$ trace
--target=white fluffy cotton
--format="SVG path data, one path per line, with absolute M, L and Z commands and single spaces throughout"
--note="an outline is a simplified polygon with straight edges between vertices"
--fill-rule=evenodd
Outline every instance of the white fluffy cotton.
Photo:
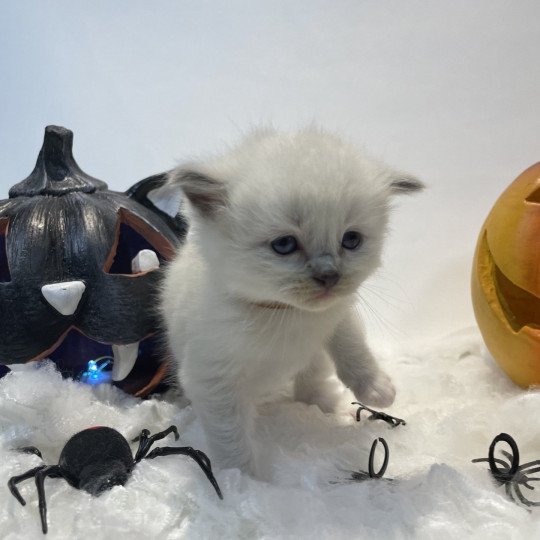
M 48 539 L 59 539 L 294 538 L 418 538 L 422 539 L 467 538 L 536 538 L 540 536 L 540 509 L 530 512 L 510 502 L 492 480 L 485 464 L 471 464 L 471 458 L 486 456 L 492 437 L 505 430 L 518 441 L 523 462 L 540 458 L 540 391 L 525 391 L 513 385 L 485 353 L 476 329 L 448 337 L 424 349 L 383 355 L 382 364 L 392 374 L 398 390 L 397 399 L 390 412 L 407 420 L 407 426 L 391 429 L 381 422 L 355 422 L 350 414 L 325 416 L 317 407 L 294 403 L 285 396 L 262 407 L 257 420 L 257 440 L 274 470 L 270 484 L 255 480 L 237 470 L 217 470 L 216 476 L 226 497 L 221 502 L 197 465 L 187 458 L 172 456 L 140 463 L 125 487 L 116 487 L 96 499 L 71 487 L 61 479 L 46 480 L 49 524 Z M 94 388 L 61 378 L 51 367 L 39 368 L 29 364 L 0 379 L 0 539 L 42 539 L 34 482 L 28 480 L 20 486 L 28 505 L 22 508 L 6 489 L 8 478 L 41 464 L 36 456 L 14 452 L 12 448 L 32 444 L 41 449 L 48 464 L 56 463 L 63 444 L 74 432 L 95 425 L 109 425 L 131 439 L 144 427 L 157 431 L 175 423 L 180 429 L 180 441 L 165 439 L 161 444 L 188 445 L 207 450 L 202 430 L 189 407 L 182 407 L 178 402 L 156 399 L 141 401 L 109 387 Z M 348 476 L 343 470 L 366 469 L 370 442 L 380 435 L 388 441 L 391 454 L 387 475 L 396 482 L 333 483 Z

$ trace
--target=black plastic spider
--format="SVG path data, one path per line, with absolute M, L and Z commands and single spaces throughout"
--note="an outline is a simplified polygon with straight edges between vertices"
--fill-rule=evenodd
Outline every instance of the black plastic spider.
M 371 421 L 378 420 L 382 420 L 390 425 L 394 428 L 400 425 L 406 425 L 406 422 L 402 419 L 389 415 L 383 412 L 372 409 L 359 402 L 352 402 L 353 405 L 359 405 L 356 414 L 356 420 L 359 422 L 361 419 L 361 413 L 364 409 L 372 414 L 367 418 Z
M 95 427 L 86 429 L 71 437 L 62 450 L 58 465 L 49 466 L 43 465 L 32 469 L 23 474 L 11 478 L 7 483 L 12 494 L 23 505 L 27 504 L 15 485 L 34 476 L 38 493 L 39 509 L 43 533 L 47 533 L 48 528 L 46 515 L 47 511 L 44 487 L 46 477 L 58 478 L 62 477 L 73 487 L 84 490 L 93 495 L 97 496 L 116 485 L 125 485 L 135 465 L 143 459 L 151 459 L 161 456 L 176 454 L 189 456 L 199 465 L 215 489 L 218 496 L 222 499 L 222 493 L 212 472 L 210 460 L 202 451 L 187 447 L 159 447 L 149 450 L 155 441 L 165 438 L 169 433 L 174 433 L 175 440 L 180 439 L 176 426 L 171 426 L 164 431 L 151 435 L 149 430 L 145 429 L 131 442 L 140 441 L 134 458 L 128 442 L 118 431 L 109 427 Z M 33 453 L 42 458 L 41 452 L 36 448 L 31 446 L 19 449 L 25 452 Z
M 472 462 L 488 462 L 492 476 L 502 485 L 505 484 L 505 489 L 508 496 L 513 502 L 520 502 L 526 506 L 540 506 L 540 502 L 531 501 L 524 497 L 521 491 L 521 485 L 530 490 L 535 490 L 529 482 L 539 481 L 540 477 L 532 477 L 528 475 L 540 472 L 540 460 L 531 461 L 523 465 L 519 465 L 519 452 L 518 447 L 514 439 L 506 433 L 502 433 L 494 438 L 489 448 L 488 458 L 481 458 L 473 459 Z M 501 459 L 495 457 L 495 447 L 500 442 L 505 442 L 510 446 L 512 453 L 501 449 L 501 453 L 508 459 L 508 463 Z

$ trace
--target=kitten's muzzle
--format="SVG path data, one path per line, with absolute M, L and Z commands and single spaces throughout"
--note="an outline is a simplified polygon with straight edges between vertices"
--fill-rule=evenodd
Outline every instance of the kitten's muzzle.
M 328 290 L 335 286 L 341 278 L 341 273 L 337 270 L 336 262 L 333 256 L 329 254 L 325 254 L 312 258 L 308 264 L 308 266 L 311 270 L 311 277 L 317 284 Z
M 328 290 L 337 284 L 341 277 L 340 273 L 336 271 L 330 272 L 315 274 L 312 275 L 312 279 L 319 285 L 323 287 Z

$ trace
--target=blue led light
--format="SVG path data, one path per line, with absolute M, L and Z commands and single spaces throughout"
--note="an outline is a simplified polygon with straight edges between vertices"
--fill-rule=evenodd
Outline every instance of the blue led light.
M 111 381 L 111 375 L 110 371 L 104 371 L 107 366 L 111 363 L 112 357 L 105 356 L 93 360 L 89 360 L 87 364 L 87 369 L 81 374 L 80 379 L 83 382 L 93 385 Z
M 101 370 L 99 368 L 95 360 L 90 360 L 87 367 L 87 371 L 90 377 L 94 380 L 98 379 Z

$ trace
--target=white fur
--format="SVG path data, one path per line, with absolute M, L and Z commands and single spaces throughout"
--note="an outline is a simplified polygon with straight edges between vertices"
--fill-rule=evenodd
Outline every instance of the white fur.
M 214 539 L 233 540 L 249 538 L 311 540 L 315 538 L 403 540 L 466 539 L 512 540 L 540 538 L 540 516 L 537 508 L 530 512 L 507 499 L 504 487 L 495 482 L 486 463 L 471 463 L 472 458 L 487 457 L 492 438 L 503 431 L 512 435 L 518 442 L 522 464 L 540 458 L 540 389 L 525 391 L 514 385 L 486 353 L 478 329 L 469 329 L 424 346 L 390 348 L 382 341 L 374 341 L 381 363 L 394 374 L 399 394 L 390 412 L 406 420 L 408 424 L 392 430 L 383 421 L 354 421 L 352 406 L 346 414 L 323 415 L 316 407 L 291 402 L 282 396 L 261 408 L 256 421 L 255 442 L 264 449 L 272 466 L 269 482 L 256 481 L 234 469 L 214 470 L 225 500 L 219 499 L 197 463 L 184 456 L 169 456 L 139 462 L 125 486 L 117 486 L 97 497 L 73 488 L 63 478 L 48 479 L 45 486 L 48 505 L 49 534 L 42 535 L 35 482 L 31 478 L 18 485 L 28 505 L 22 507 L 7 489 L 8 478 L 43 464 L 37 456 L 12 450 L 33 444 L 43 452 L 45 464 L 57 464 L 64 443 L 76 432 L 94 425 L 112 426 L 130 440 L 147 427 L 153 434 L 175 423 L 181 435 L 178 442 L 171 435 L 153 446 L 191 446 L 210 454 L 200 422 L 189 407 L 156 398 L 144 400 L 134 398 L 107 384 L 93 386 L 62 378 L 53 365 L 31 364 L 12 366 L 14 372 L 0 379 L 0 539 L 5 540 L 145 540 Z M 391 451 L 387 475 L 395 481 L 347 482 L 350 471 L 367 470 L 370 446 L 377 437 L 385 437 Z M 526 497 L 537 498 L 540 486 L 531 491 L 521 487 Z M 378 445 L 376 467 L 381 456 Z
M 180 185 L 191 204 L 187 214 L 191 226 L 185 246 L 168 268 L 162 296 L 162 308 L 172 352 L 177 361 L 179 379 L 205 429 L 212 455 L 223 467 L 239 467 L 258 476 L 263 468 L 250 436 L 255 404 L 295 378 L 295 397 L 330 412 L 334 404 L 327 378 L 335 370 L 342 382 L 352 390 L 358 400 L 378 406 L 389 406 L 396 393 L 388 376 L 379 369 L 364 340 L 362 330 L 353 310 L 356 290 L 378 265 L 387 224 L 390 195 L 394 192 L 421 189 L 419 181 L 399 175 L 357 151 L 337 137 L 314 129 L 287 136 L 270 131 L 257 131 L 229 153 L 208 163 L 180 167 L 171 174 L 171 183 Z M 302 248 L 290 255 L 277 255 L 269 243 L 284 234 L 296 236 Z M 341 279 L 325 294 L 312 275 L 327 268 L 340 273 Z M 344 232 L 354 230 L 362 233 L 364 241 L 358 250 L 346 250 L 340 245 Z

